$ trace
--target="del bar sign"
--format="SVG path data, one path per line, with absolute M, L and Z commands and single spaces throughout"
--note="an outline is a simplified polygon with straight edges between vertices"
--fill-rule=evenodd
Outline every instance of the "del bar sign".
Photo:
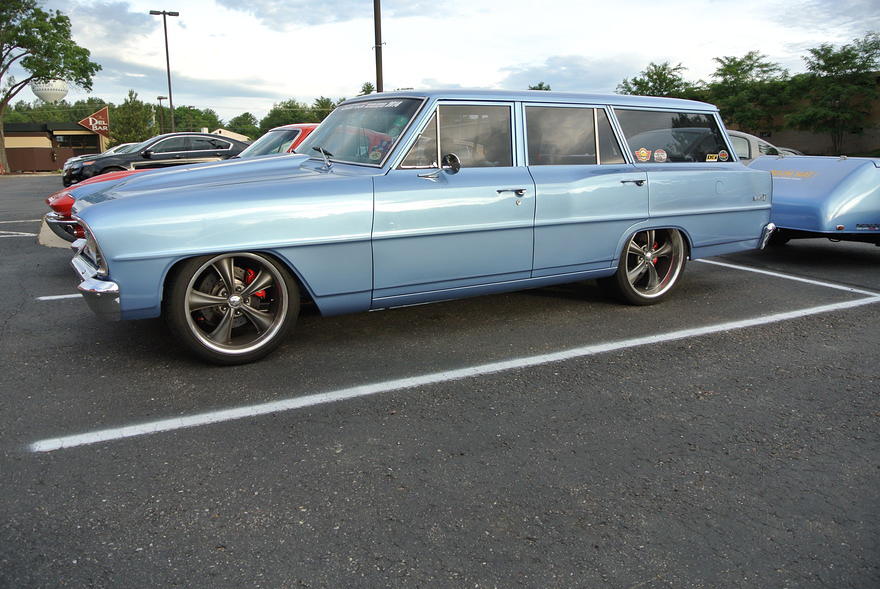
M 96 133 L 109 138 L 109 116 L 108 107 L 105 107 L 78 122 L 78 124 Z

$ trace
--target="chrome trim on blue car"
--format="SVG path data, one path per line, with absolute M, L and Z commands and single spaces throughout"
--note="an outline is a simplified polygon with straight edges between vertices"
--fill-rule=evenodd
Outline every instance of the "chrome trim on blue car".
M 771 222 L 766 225 L 763 230 L 759 243 L 759 249 L 764 250 L 772 235 L 776 229 L 776 225 Z
M 71 261 L 71 265 L 79 276 L 83 279 L 78 288 L 86 302 L 93 312 L 102 319 L 116 321 L 121 320 L 120 291 L 118 285 L 111 281 L 95 278 L 98 271 L 79 251 Z M 85 240 L 77 240 L 83 247 Z

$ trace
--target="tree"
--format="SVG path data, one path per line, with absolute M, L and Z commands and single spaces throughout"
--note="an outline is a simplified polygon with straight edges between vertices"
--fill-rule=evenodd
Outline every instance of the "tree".
M 741 57 L 727 56 L 713 59 L 719 65 L 712 75 L 713 80 L 708 87 L 708 100 L 718 106 L 725 121 L 749 132 L 770 131 L 780 126 L 775 120 L 777 116 L 791 102 L 788 82 L 788 72 L 778 64 L 768 61 L 766 56 L 756 51 L 750 51 Z
M 648 67 L 630 80 L 625 78 L 617 87 L 616 91 L 621 94 L 668 97 L 692 97 L 697 91 L 697 86 L 685 80 L 681 73 L 687 69 L 680 64 L 672 67 L 668 61 L 658 64 L 651 62 Z
M 880 66 L 880 36 L 875 32 L 837 48 L 827 42 L 809 50 L 810 55 L 804 57 L 808 72 L 793 78 L 794 91 L 802 98 L 796 105 L 794 111 L 785 118 L 790 126 L 819 133 L 828 133 L 831 139 L 833 153 L 838 154 L 843 152 L 843 140 L 846 133 L 862 133 L 865 122 L 869 119 L 872 102 L 880 98 L 876 80 L 876 72 Z
M 361 90 L 358 96 L 362 96 L 370 94 L 375 92 L 375 88 L 373 84 L 369 82 L 365 82 L 362 86 Z
M 527 89 L 531 90 L 550 91 L 551 89 L 550 85 L 546 84 L 542 80 L 535 85 L 529 85 Z
M 313 114 L 313 118 L 312 122 L 321 122 L 334 110 L 337 104 L 336 102 L 329 98 L 321 96 L 314 101 L 311 107 L 311 110 Z
M 285 124 L 311 122 L 313 115 L 309 106 L 294 99 L 290 99 L 275 104 L 260 122 L 260 132 L 264 133 L 273 128 Z
M 255 116 L 249 112 L 245 112 L 229 120 L 226 126 L 226 128 L 232 131 L 246 136 L 254 140 L 260 133 L 258 126 L 258 122 Z
M 109 112 L 110 118 L 110 129 L 111 139 L 114 144 L 121 143 L 130 143 L 141 142 L 155 134 L 154 115 L 151 106 L 138 99 L 138 95 L 133 90 L 129 90 L 126 100 L 120 105 L 115 107 Z
M 192 106 L 179 106 L 174 109 L 175 131 L 185 131 L 198 132 L 203 128 L 207 128 L 209 132 L 224 126 L 216 112 L 209 108 L 203 109 L 198 109 Z
M 89 60 L 90 52 L 76 44 L 71 37 L 71 26 L 69 18 L 57 10 L 46 12 L 39 8 L 35 0 L 4 0 L 0 6 L 0 163 L 4 170 L 8 169 L 3 130 L 4 115 L 11 100 L 32 81 L 48 81 L 54 79 L 61 79 L 87 90 L 91 90 L 93 76 L 101 69 L 100 65 Z M 9 72 L 14 65 L 26 71 L 24 79 L 17 80 Z

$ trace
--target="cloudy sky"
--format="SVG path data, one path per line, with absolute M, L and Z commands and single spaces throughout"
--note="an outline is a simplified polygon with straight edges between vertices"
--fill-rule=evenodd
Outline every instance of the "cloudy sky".
M 735 2 L 700 0 L 431 0 L 382 0 L 382 21 L 385 88 L 468 87 L 523 89 L 542 80 L 555 90 L 611 92 L 623 78 L 635 76 L 651 61 L 685 65 L 687 79 L 708 79 L 714 69 L 713 57 L 740 55 L 756 49 L 795 73 L 804 70 L 802 55 L 821 43 L 843 44 L 870 31 L 880 31 L 880 0 L 742 0 Z M 309 102 L 319 96 L 350 97 L 375 76 L 372 0 L 41 0 L 44 8 L 59 9 L 71 18 L 74 37 L 104 69 L 94 79 L 93 94 L 119 104 L 131 88 L 147 102 L 167 93 L 162 18 L 148 15 L 150 9 L 179 11 L 181 16 L 167 19 L 175 104 L 215 109 L 224 120 L 246 111 L 262 118 L 275 102 L 291 98 Z M 85 91 L 71 89 L 68 100 L 86 97 Z M 29 89 L 18 95 L 20 99 L 33 100 Z

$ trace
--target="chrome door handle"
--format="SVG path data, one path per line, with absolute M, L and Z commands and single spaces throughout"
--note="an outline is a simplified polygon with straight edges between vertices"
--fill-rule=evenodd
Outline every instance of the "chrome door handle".
M 522 188 L 518 188 L 516 189 L 498 189 L 496 193 L 501 194 L 507 192 L 512 192 L 517 196 L 522 196 L 526 193 L 526 189 Z
M 621 180 L 620 182 L 623 184 L 628 183 L 632 183 L 638 186 L 640 186 L 644 185 L 646 181 L 643 179 L 637 179 L 635 180 Z

